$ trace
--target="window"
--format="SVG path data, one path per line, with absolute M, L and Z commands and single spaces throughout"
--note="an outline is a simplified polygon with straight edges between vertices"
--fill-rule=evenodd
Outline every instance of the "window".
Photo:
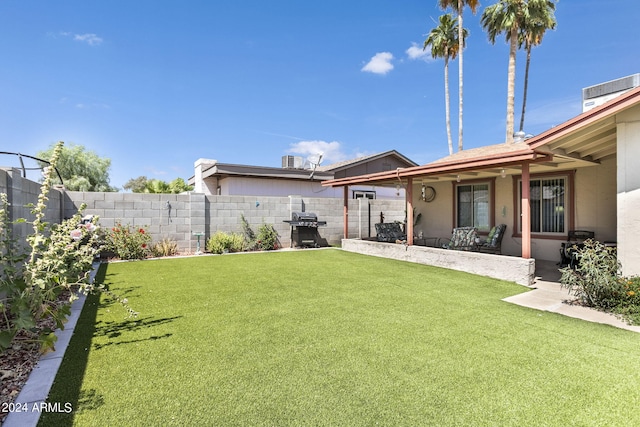
M 376 193 L 375 191 L 355 190 L 357 191 L 353 191 L 353 198 L 356 199 L 362 198 L 371 199 L 371 200 L 376 199 Z
M 530 179 L 530 200 L 531 232 L 545 234 L 566 234 L 567 204 L 568 184 L 567 177 L 550 177 L 537 179 L 535 178 Z M 521 200 L 522 190 L 521 192 L 522 184 L 520 180 L 519 185 L 519 195 Z M 520 223 L 520 230 L 523 228 Z
M 476 183 L 478 184 L 460 185 L 456 185 L 456 223 L 457 227 L 470 226 L 478 228 L 481 231 L 489 231 L 491 223 L 491 205 L 490 183 Z

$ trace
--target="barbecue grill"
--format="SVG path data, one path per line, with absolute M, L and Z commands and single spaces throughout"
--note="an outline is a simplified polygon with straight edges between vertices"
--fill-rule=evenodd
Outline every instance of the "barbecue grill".
M 291 216 L 291 220 L 285 220 L 291 227 L 291 240 L 290 247 L 320 247 L 320 237 L 317 228 L 326 225 L 326 221 L 318 221 L 316 214 L 311 212 L 292 212 Z

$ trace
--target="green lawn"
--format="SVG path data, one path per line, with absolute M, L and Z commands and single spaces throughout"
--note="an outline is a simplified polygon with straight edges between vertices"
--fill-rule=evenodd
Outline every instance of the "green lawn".
M 50 396 L 50 402 L 73 402 L 73 414 L 43 414 L 41 425 L 141 425 L 245 426 L 316 425 L 497 426 L 640 425 L 640 334 L 508 304 L 500 299 L 526 290 L 515 284 L 449 270 L 331 250 L 229 255 L 110 264 L 99 276 L 141 313 L 137 320 L 123 320 L 124 310 L 104 298 L 89 298 Z

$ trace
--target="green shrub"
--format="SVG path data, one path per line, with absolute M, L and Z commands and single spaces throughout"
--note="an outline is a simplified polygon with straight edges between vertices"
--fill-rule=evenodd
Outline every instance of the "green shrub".
M 577 257 L 579 263 L 575 269 L 568 267 L 562 269 L 561 286 L 566 288 L 576 295 L 582 304 L 620 315 L 629 323 L 640 324 L 640 277 L 635 276 L 627 278 L 620 276 L 621 266 L 617 259 L 615 249 L 608 247 L 592 239 L 585 241 L 584 247 L 578 250 Z
M 241 220 L 244 238 L 245 246 L 245 250 L 251 251 L 256 249 L 256 238 L 255 233 L 246 219 L 242 213 L 241 216 Z
M 211 253 L 220 254 L 228 252 L 241 252 L 244 248 L 244 236 L 236 233 L 227 233 L 219 231 L 208 239 L 206 246 L 206 250 Z
M 126 260 L 143 259 L 147 257 L 150 251 L 149 245 L 151 241 L 151 237 L 145 228 L 135 228 L 128 224 L 123 226 L 119 220 L 106 236 L 106 248 L 114 253 L 121 259 Z
M 587 306 L 608 309 L 617 306 L 620 298 L 623 293 L 623 288 L 619 279 L 620 264 L 617 260 L 614 248 L 605 247 L 602 243 L 589 238 L 576 255 L 579 262 L 575 269 L 568 267 L 561 269 L 561 285 L 574 293 L 583 304 Z
M 151 252 L 154 257 L 163 257 L 176 255 L 178 252 L 178 247 L 177 242 L 169 238 L 164 238 L 160 241 L 155 243 L 151 248 Z
M 260 250 L 274 250 L 280 248 L 279 236 L 277 232 L 271 224 L 267 224 L 263 223 L 259 228 L 256 238 L 256 248 Z

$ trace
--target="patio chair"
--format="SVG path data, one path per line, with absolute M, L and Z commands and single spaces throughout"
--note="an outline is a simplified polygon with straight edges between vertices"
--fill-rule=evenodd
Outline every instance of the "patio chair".
M 389 242 L 394 243 L 398 241 L 403 241 L 407 239 L 406 233 L 402 232 L 401 224 L 397 222 L 391 223 L 376 223 L 375 227 L 377 235 L 377 240 L 380 242 Z
M 594 231 L 582 230 L 569 230 L 567 237 L 567 242 L 561 244 L 560 250 L 561 260 L 559 264 L 560 267 L 569 266 L 574 269 L 579 263 L 576 254 L 580 248 L 584 247 L 584 241 L 588 239 L 593 239 L 595 235 Z
M 468 251 L 477 249 L 477 229 L 474 227 L 459 227 L 453 229 L 452 235 L 451 239 L 441 239 L 440 246 L 444 249 L 463 250 Z
M 486 240 L 480 242 L 478 246 L 479 251 L 485 253 L 501 254 L 501 242 L 505 233 L 507 228 L 506 224 L 500 224 L 493 227 L 487 236 Z

